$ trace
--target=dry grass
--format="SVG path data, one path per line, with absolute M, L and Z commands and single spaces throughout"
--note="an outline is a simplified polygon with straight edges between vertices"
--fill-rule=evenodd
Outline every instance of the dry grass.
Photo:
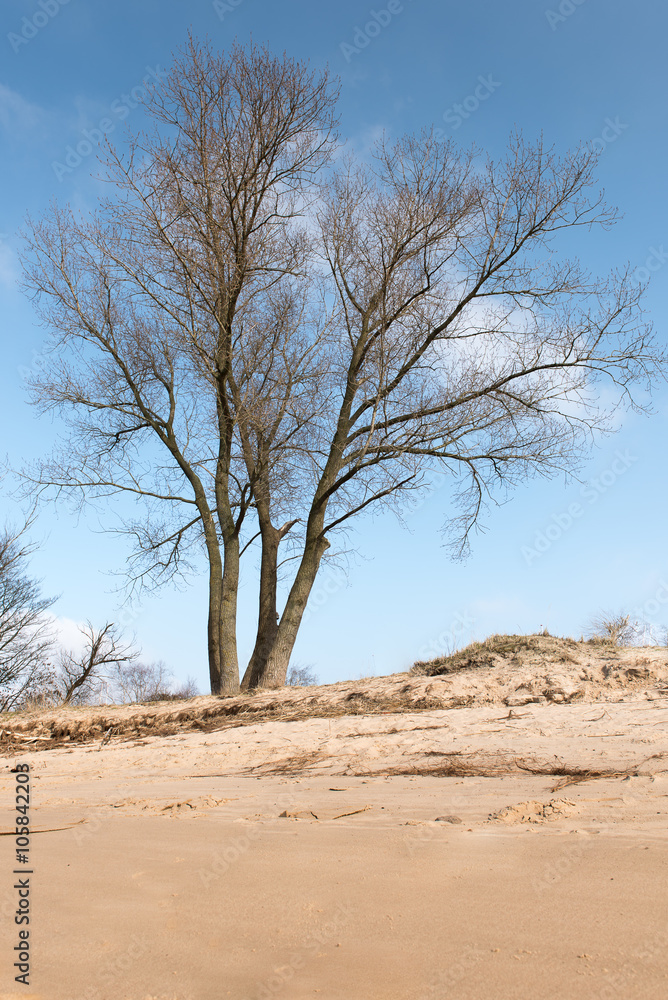
M 547 776 L 558 776 L 562 779 L 554 785 L 551 790 L 556 791 L 570 785 L 601 778 L 616 778 L 637 777 L 644 773 L 639 769 L 648 761 L 668 756 L 668 754 L 654 754 L 644 760 L 638 765 L 625 770 L 585 768 L 565 764 L 561 761 L 542 761 L 536 758 L 530 760 L 517 758 L 498 753 L 492 754 L 468 754 L 430 751 L 423 755 L 442 758 L 437 764 L 413 764 L 384 770 L 382 774 L 393 775 L 407 775 L 445 777 L 494 777 L 515 774 L 521 772 Z M 358 777 L 364 772 L 355 772 Z
M 292 776 L 302 773 L 321 761 L 331 759 L 331 756 L 320 750 L 303 751 L 286 758 L 276 760 L 272 760 L 245 768 L 244 773 L 250 776 L 261 776 L 265 774 Z
M 558 638 L 541 633 L 533 635 L 513 635 L 495 634 L 480 642 L 475 642 L 447 657 L 439 657 L 429 661 L 417 661 L 411 669 L 411 673 L 424 676 L 438 676 L 463 670 L 491 668 L 496 665 L 498 657 L 514 660 L 519 660 L 523 654 L 532 653 L 553 658 L 557 662 L 568 662 L 567 650 L 571 648 L 576 649 L 581 644 L 570 638 Z M 601 640 L 598 645 L 612 645 L 606 640 Z

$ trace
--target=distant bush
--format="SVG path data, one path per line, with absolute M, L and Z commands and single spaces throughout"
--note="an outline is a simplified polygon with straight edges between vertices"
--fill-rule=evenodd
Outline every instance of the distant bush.
M 632 645 L 637 637 L 638 623 L 632 620 L 630 614 L 620 611 L 616 613 L 602 610 L 589 619 L 587 634 L 589 640 L 606 641 L 615 646 L 625 646 Z
M 291 686 L 311 686 L 318 685 L 319 682 L 317 677 L 310 666 L 300 666 L 296 665 L 289 668 L 286 678 L 286 685 Z
M 193 678 L 188 677 L 185 683 L 174 691 L 172 696 L 174 700 L 185 700 L 199 696 L 200 693 L 196 682 Z
M 114 682 L 121 701 L 132 703 L 149 703 L 153 702 L 183 700 L 197 696 L 199 693 L 196 682 L 191 677 L 178 688 L 172 688 L 173 678 L 171 672 L 162 661 L 154 663 L 146 663 L 136 662 L 119 664 L 114 675 Z
M 607 611 L 601 611 L 590 619 L 587 631 L 587 642 L 594 644 L 605 644 L 624 647 L 629 646 L 668 645 L 668 633 L 665 627 L 639 619 L 632 619 L 630 614 L 621 611 L 614 613 Z

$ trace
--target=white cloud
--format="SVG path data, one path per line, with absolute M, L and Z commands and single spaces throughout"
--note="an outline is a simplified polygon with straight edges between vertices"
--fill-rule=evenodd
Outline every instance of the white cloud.
M 85 624 L 65 617 L 50 616 L 52 619 L 53 626 L 59 645 L 77 655 L 83 652 L 86 641 L 85 637 L 80 630 Z
M 31 131 L 44 124 L 46 113 L 41 107 L 30 102 L 17 92 L 0 83 L 0 125 L 7 131 L 15 132 Z

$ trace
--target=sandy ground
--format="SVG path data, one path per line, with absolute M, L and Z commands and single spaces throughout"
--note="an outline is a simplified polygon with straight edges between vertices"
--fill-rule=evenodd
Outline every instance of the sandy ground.
M 32 779 L 31 986 L 13 984 L 9 956 L 15 943 L 14 837 L 0 838 L 3 916 L 1 1000 L 18 997 L 46 1000 L 304 1000 L 483 1000 L 565 1000 L 657 1000 L 668 995 L 668 700 L 653 691 L 619 701 L 502 705 L 275 721 L 163 736 L 122 736 L 40 751 L 37 743 L 9 749 L 4 762 L 1 831 L 12 830 L 15 763 L 30 762 Z

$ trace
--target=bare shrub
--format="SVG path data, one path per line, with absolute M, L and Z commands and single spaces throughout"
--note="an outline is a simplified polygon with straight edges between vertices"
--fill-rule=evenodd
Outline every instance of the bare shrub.
M 626 646 L 633 645 L 638 636 L 638 622 L 632 620 L 630 614 L 620 611 L 616 613 L 601 610 L 589 620 L 587 631 L 588 641 L 593 642 L 606 642 L 614 646 Z
M 170 686 L 172 678 L 171 672 L 162 661 L 154 663 L 130 662 L 117 664 L 114 674 L 114 680 L 124 702 L 141 703 L 163 700 L 167 697 L 171 697 Z
M 48 664 L 43 671 L 34 676 L 32 683 L 25 689 L 20 699 L 14 704 L 14 710 L 24 712 L 37 711 L 53 707 L 60 704 L 62 700 L 62 694 L 57 685 L 55 675 Z
M 185 700 L 199 696 L 200 693 L 196 682 L 193 677 L 188 677 L 185 683 L 184 683 L 173 692 L 171 696 L 174 700 Z
M 118 664 L 114 674 L 114 680 L 119 700 L 131 703 L 148 703 L 169 700 L 184 700 L 195 697 L 199 694 L 196 681 L 190 677 L 174 689 L 173 675 L 163 661 L 153 663 L 131 662 Z
M 317 677 L 310 665 L 303 666 L 299 665 L 294 665 L 289 668 L 286 678 L 286 686 L 316 686 L 319 682 Z

